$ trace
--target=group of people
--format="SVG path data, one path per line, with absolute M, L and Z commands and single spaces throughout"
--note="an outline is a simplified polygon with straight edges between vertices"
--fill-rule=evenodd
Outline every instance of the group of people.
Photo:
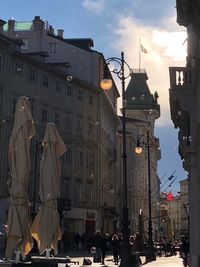
M 113 258 L 114 263 L 117 265 L 120 257 L 120 244 L 123 240 L 122 234 L 120 232 L 117 236 L 117 234 L 113 234 L 111 237 L 107 234 L 102 234 L 100 230 L 99 231 L 98 229 L 93 237 L 91 245 L 91 251 L 94 255 L 93 258 L 93 262 L 100 262 L 104 264 L 106 253 L 107 250 L 112 250 Z M 134 234 L 136 235 L 131 235 L 129 241 L 131 251 L 131 255 L 132 254 L 137 251 L 140 251 L 140 238 L 139 233 Z

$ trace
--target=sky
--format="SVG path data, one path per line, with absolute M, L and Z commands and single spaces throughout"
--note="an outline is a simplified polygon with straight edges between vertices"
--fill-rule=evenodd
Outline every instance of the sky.
M 185 28 L 178 25 L 176 21 L 176 0 L 101 0 L 36 0 L 32 1 L 22 0 L 11 0 L 9 1 L 2 1 L 0 11 L 0 19 L 6 20 L 13 18 L 17 21 L 32 21 L 35 16 L 40 16 L 42 20 L 47 21 L 55 30 L 60 29 L 64 29 L 64 38 L 92 38 L 94 42 L 93 49 L 103 53 L 105 58 L 112 57 L 119 57 L 122 50 L 125 55 L 125 60 L 131 68 L 139 68 L 139 38 L 147 53 L 141 53 L 141 68 L 145 68 L 148 76 L 148 85 L 153 94 L 156 90 L 159 95 L 158 101 L 161 107 L 161 117 L 157 121 L 155 127 L 155 134 L 160 139 L 161 155 L 161 159 L 158 163 L 158 173 L 161 179 L 161 188 L 166 192 L 171 191 L 175 196 L 179 190 L 179 181 L 187 178 L 187 174 L 182 167 L 182 162 L 178 153 L 178 142 L 177 131 L 174 127 L 170 118 L 169 95 L 169 66 L 185 66 L 186 50 L 186 32 Z M 176 179 L 171 186 L 167 178 L 173 173 Z M 115 82 L 119 87 L 119 91 L 121 94 L 119 80 Z

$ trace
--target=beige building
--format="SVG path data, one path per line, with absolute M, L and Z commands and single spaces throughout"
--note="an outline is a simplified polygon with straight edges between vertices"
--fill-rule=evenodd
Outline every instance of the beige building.
M 7 202 L 8 194 L 6 184 L 9 173 L 7 154 L 7 147 L 13 124 L 14 108 L 17 98 L 22 95 L 27 96 L 30 100 L 37 131 L 37 135 L 32 144 L 32 172 L 30 182 L 30 198 L 31 212 L 37 211 L 39 204 L 38 190 L 39 182 L 40 143 L 43 136 L 46 123 L 51 121 L 55 122 L 58 130 L 67 147 L 67 152 L 62 158 L 61 193 L 58 208 L 60 213 L 63 232 L 66 228 L 68 233 L 72 235 L 76 232 L 83 233 L 92 233 L 97 229 L 101 229 L 106 232 L 113 232 L 121 229 L 122 211 L 122 148 L 121 133 L 119 128 L 120 120 L 117 114 L 117 99 L 119 95 L 115 83 L 110 91 L 103 92 L 99 85 L 102 77 L 105 60 L 103 54 L 93 50 L 93 40 L 89 38 L 75 39 L 65 39 L 63 30 L 54 31 L 53 27 L 36 16 L 31 22 L 17 22 L 10 20 L 6 23 L 0 19 L 0 99 L 1 103 L 0 116 L 1 123 L 0 142 L 0 187 L 1 223 L 6 222 Z M 159 140 L 154 135 L 154 121 L 160 117 L 160 111 L 156 94 L 152 95 L 146 83 L 147 77 L 146 72 L 134 72 L 126 91 L 127 111 L 127 145 L 128 167 L 128 198 L 131 229 L 137 232 L 139 225 L 139 215 L 142 210 L 145 232 L 147 238 L 148 206 L 148 175 L 151 175 L 152 218 L 157 217 L 158 209 L 156 204 L 159 197 L 159 178 L 157 174 L 157 162 L 160 158 Z M 133 152 L 139 138 L 143 146 L 143 153 L 138 156 Z M 150 158 L 147 152 L 147 132 L 150 138 Z M 158 221 L 153 219 L 153 232 L 156 236 Z
M 150 175 L 151 189 L 152 222 L 153 234 L 156 238 L 158 226 L 158 209 L 157 204 L 159 197 L 159 191 L 160 181 L 157 172 L 157 163 L 161 156 L 159 144 L 159 139 L 154 136 L 154 126 L 155 120 L 159 118 L 160 114 L 160 108 L 157 99 L 157 95 L 151 94 L 147 82 L 148 78 L 145 70 L 133 70 L 130 81 L 126 89 L 126 119 L 127 141 L 127 151 L 128 181 L 128 200 L 131 228 L 132 231 L 137 231 L 140 227 L 139 222 L 140 214 L 142 213 L 144 224 L 144 238 L 147 238 L 148 234 L 149 203 L 148 199 L 149 195 L 148 190 L 148 175 Z M 139 155 L 135 153 L 135 148 L 138 143 L 139 140 L 144 151 Z M 147 132 L 149 135 L 149 155 L 148 157 L 147 138 Z M 118 143 L 118 152 L 120 149 Z M 156 217 L 156 219 L 152 218 Z
M 189 236 L 189 179 L 185 179 L 180 181 L 180 215 L 181 219 L 180 228 L 180 233 L 185 235 Z
M 71 235 L 76 232 L 82 233 L 86 232 L 91 233 L 100 228 L 110 232 L 114 230 L 116 218 L 116 199 L 115 195 L 116 175 L 116 136 L 117 128 L 120 122 L 117 115 L 117 100 L 119 94 L 114 83 L 111 90 L 106 93 L 100 89 L 99 83 L 101 79 L 105 60 L 102 54 L 92 50 L 93 43 L 92 39 L 64 39 L 62 29 L 55 34 L 53 28 L 40 19 L 40 17 L 36 17 L 30 22 L 22 23 L 11 20 L 7 23 L 0 21 L 0 89 L 1 108 L 0 112 L 1 126 L 0 146 L 1 156 L 0 164 L 1 174 L 0 178 L 1 210 L 1 223 L 6 222 L 6 206 L 8 195 L 6 184 L 9 173 L 7 155 L 7 147 L 13 124 L 14 108 L 18 96 L 25 95 L 30 99 L 38 137 L 32 143 L 32 172 L 30 182 L 30 199 L 32 211 L 37 211 L 39 204 L 38 190 L 39 182 L 39 167 L 40 153 L 38 145 L 42 139 L 46 122 L 55 122 L 58 130 L 67 147 L 67 151 L 62 160 L 61 194 L 58 207 L 60 212 L 63 230 L 67 229 Z
M 172 199 L 168 201 L 167 197 L 170 192 L 166 193 L 161 191 L 160 196 L 160 238 L 162 239 L 166 239 L 167 241 L 180 240 L 182 220 L 181 213 L 181 206 L 182 204 L 180 195 L 174 196 L 172 194 Z
M 170 67 L 170 88 L 169 92 L 170 96 L 171 117 L 175 127 L 179 129 L 179 133 L 178 137 L 179 143 L 179 152 L 183 162 L 183 166 L 186 171 L 188 171 L 189 185 L 189 200 L 190 250 L 190 267 L 200 267 L 200 261 L 200 200 L 199 196 L 200 188 L 200 145 L 199 140 L 200 118 L 200 91 L 199 76 L 200 72 L 199 68 L 200 50 L 199 41 L 200 25 L 199 21 L 200 7 L 199 1 L 195 0 L 191 1 L 183 1 L 177 0 L 177 22 L 182 26 L 187 27 L 187 50 L 186 67 Z

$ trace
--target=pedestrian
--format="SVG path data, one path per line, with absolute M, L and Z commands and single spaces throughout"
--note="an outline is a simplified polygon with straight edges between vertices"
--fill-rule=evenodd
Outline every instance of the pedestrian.
M 101 250 L 101 263 L 104 264 L 105 264 L 104 262 L 105 258 L 105 255 L 108 248 L 108 243 L 109 235 L 107 234 L 103 234 L 101 240 L 101 246 L 100 244 Z
M 81 237 L 79 233 L 77 232 L 74 236 L 75 249 L 78 250 L 79 250 L 79 245 Z
M 65 230 L 62 236 L 63 247 L 63 251 L 64 253 L 68 251 L 67 250 L 69 246 L 69 236 L 66 230 Z
M 92 239 L 92 245 L 91 249 L 96 252 L 94 252 L 93 260 L 94 264 L 96 262 L 101 262 L 101 249 L 102 235 L 100 230 L 97 230 L 95 234 Z
M 140 232 L 136 232 L 135 237 L 135 249 L 137 252 L 141 252 L 142 248 L 142 242 L 141 237 L 139 233 Z
M 119 256 L 120 242 L 117 235 L 115 233 L 112 238 L 111 245 L 112 243 L 112 249 L 114 262 L 117 266 L 119 260 Z
M 131 249 L 131 262 L 133 266 L 140 266 L 142 263 L 140 258 L 139 253 L 137 249 L 136 242 L 136 235 L 131 235 L 129 239 L 129 241 Z
M 187 236 L 182 235 L 181 238 L 181 245 L 180 250 L 181 256 L 183 260 L 184 266 L 187 266 L 188 258 L 190 247 L 189 241 L 187 237 Z

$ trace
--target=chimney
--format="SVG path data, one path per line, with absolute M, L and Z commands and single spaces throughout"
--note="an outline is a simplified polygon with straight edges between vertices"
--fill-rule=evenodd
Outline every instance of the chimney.
M 40 18 L 40 16 L 35 16 L 35 17 L 33 21 L 33 30 L 38 31 L 43 31 L 45 28 L 45 24 Z
M 6 21 L 5 21 L 1 19 L 0 20 L 0 32 L 3 32 L 3 27 L 5 23 L 6 25 Z
M 15 21 L 12 17 L 9 21 L 8 19 L 8 32 L 11 36 L 12 35 L 14 34 L 15 22 Z
M 57 37 L 58 35 L 59 37 L 63 38 L 64 32 L 64 30 L 62 29 L 58 29 L 57 33 Z
M 49 29 L 49 33 L 53 35 L 54 35 L 54 29 L 50 24 Z

